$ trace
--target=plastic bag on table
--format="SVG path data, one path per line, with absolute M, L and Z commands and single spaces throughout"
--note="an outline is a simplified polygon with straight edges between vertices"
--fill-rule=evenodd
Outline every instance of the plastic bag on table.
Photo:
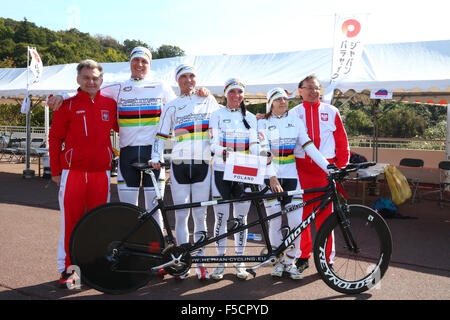
M 397 205 L 399 205 L 403 203 L 412 196 L 411 189 L 408 182 L 406 178 L 395 166 L 391 165 L 387 165 L 384 169 L 385 174 L 391 193 L 392 197 L 392 201 Z

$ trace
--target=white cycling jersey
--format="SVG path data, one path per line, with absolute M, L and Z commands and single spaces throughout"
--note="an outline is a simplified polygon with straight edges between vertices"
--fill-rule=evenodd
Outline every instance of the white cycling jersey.
M 146 79 L 141 80 L 129 79 L 127 81 L 102 88 L 102 92 L 105 96 L 110 97 L 116 100 L 118 109 L 119 138 L 119 147 L 153 145 L 161 113 L 164 109 L 165 104 L 177 98 L 171 86 L 162 81 Z
M 259 154 L 259 148 L 257 132 L 257 121 L 255 115 L 249 112 L 246 112 L 245 118 L 250 126 L 250 130 L 246 128 L 243 122 L 243 116 L 240 108 L 234 109 L 223 106 L 211 115 L 210 124 L 211 150 L 214 154 L 213 170 L 224 171 L 225 166 L 223 160 L 223 151 L 228 149 L 232 151 L 255 154 Z
M 261 150 L 269 149 L 273 156 L 272 162 L 267 168 L 266 177 L 276 176 L 278 178 L 290 178 L 297 179 L 298 175 L 295 160 L 294 151 L 300 148 L 304 149 L 317 164 L 325 171 L 327 170 L 328 161 L 321 155 L 308 136 L 304 125 L 301 119 L 290 113 L 285 113 L 284 115 L 278 116 L 272 115 L 267 119 L 262 119 L 258 121 L 258 127 Z
M 161 113 L 167 103 L 175 99 L 176 95 L 170 85 L 160 80 L 151 79 L 147 78 L 143 79 L 135 79 L 131 78 L 123 82 L 110 85 L 101 88 L 102 95 L 114 99 L 117 103 L 119 131 L 119 147 L 153 145 Z M 65 100 L 77 94 L 73 93 L 66 93 L 62 95 Z
M 162 112 L 152 153 L 152 162 L 157 162 L 161 160 L 165 142 L 173 129 L 175 141 L 172 149 L 171 160 L 184 160 L 189 159 L 210 161 L 211 157 L 209 129 L 209 123 L 211 115 L 214 111 L 220 108 L 215 98 L 211 94 L 207 97 L 200 97 L 194 93 L 191 95 L 182 95 L 166 105 L 164 111 Z

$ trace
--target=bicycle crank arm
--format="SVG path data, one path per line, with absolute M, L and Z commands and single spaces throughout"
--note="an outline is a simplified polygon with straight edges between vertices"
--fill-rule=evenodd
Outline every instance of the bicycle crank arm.
M 256 274 L 254 270 L 255 270 L 269 263 L 275 264 L 277 260 L 278 259 L 274 256 L 271 256 L 266 260 L 254 266 L 247 268 L 246 271 L 252 275 L 254 277 L 256 277 Z
M 172 254 L 172 260 L 160 265 L 151 268 L 152 273 L 153 272 L 156 273 L 161 269 L 169 267 L 178 267 L 186 264 L 181 261 L 182 255 L 175 257 Z

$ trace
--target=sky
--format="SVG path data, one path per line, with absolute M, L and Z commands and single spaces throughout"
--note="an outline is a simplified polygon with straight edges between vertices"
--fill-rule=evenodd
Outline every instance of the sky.
M 449 6 L 447 0 L 377 0 L 373 1 L 359 0 L 246 0 L 234 1 L 212 0 L 157 0 L 132 1 L 58 0 L 32 0 L 10 1 L 1 0 L 0 17 L 22 20 L 26 17 L 28 21 L 55 31 L 73 28 L 94 35 L 110 36 L 122 43 L 126 39 L 134 39 L 143 41 L 155 49 L 163 44 L 174 45 L 184 50 L 187 55 L 206 55 L 274 53 L 333 47 L 333 41 L 335 14 L 351 14 L 364 18 L 364 43 L 406 42 L 450 39 L 450 31 Z

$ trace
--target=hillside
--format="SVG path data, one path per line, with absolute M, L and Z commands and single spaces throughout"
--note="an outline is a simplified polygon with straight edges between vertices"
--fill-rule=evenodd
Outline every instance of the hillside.
M 139 40 L 127 39 L 122 43 L 107 35 L 92 35 L 73 29 L 62 31 L 53 31 L 43 27 L 39 27 L 25 18 L 21 21 L 0 17 L 0 68 L 11 67 L 26 67 L 27 63 L 26 60 L 27 54 L 26 47 L 31 46 L 36 47 L 40 55 L 45 66 L 58 64 L 75 63 L 87 58 L 93 59 L 99 62 L 121 62 L 128 61 L 129 54 L 132 48 L 136 46 L 144 46 L 148 48 L 152 51 L 153 59 L 164 58 L 184 55 L 184 51 L 180 48 L 176 46 L 164 45 L 156 49 Z

